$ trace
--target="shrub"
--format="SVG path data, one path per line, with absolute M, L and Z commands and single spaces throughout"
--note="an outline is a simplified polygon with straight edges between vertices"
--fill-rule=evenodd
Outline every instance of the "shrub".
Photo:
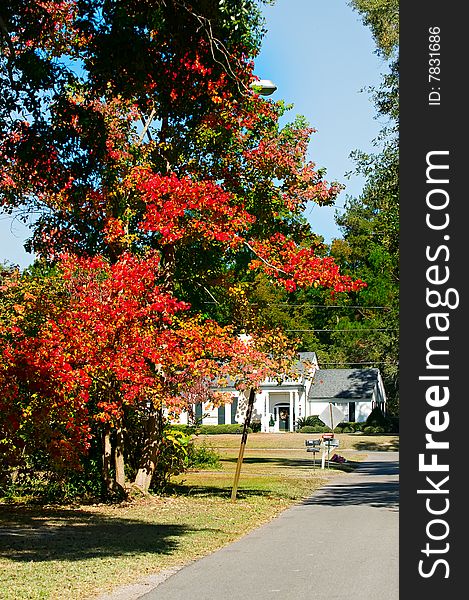
M 383 434 L 388 432 L 383 427 L 375 426 L 377 427 L 371 426 L 367 426 L 363 428 L 363 433 L 369 435 L 378 435 Z
M 83 471 L 64 471 L 60 473 L 27 467 L 18 470 L 4 478 L 0 487 L 0 496 L 7 501 L 27 501 L 41 504 L 56 503 L 67 503 L 77 501 L 84 502 L 96 502 L 102 498 L 101 466 L 99 462 L 89 460 Z
M 220 425 L 203 425 L 199 426 L 199 433 L 208 435 L 225 434 L 242 434 L 243 430 L 243 424 L 222 424 Z M 253 430 L 250 426 L 248 429 L 248 433 L 252 433 Z
M 390 419 L 383 414 L 379 407 L 375 407 L 370 414 L 366 420 L 365 425 L 367 427 L 378 427 L 384 430 L 383 432 L 390 431 L 392 427 Z
M 311 415 L 313 416 L 304 417 L 300 417 L 297 421 L 297 427 L 300 429 L 304 427 L 324 427 L 324 423 L 321 421 L 317 415 Z
M 187 435 L 195 435 L 199 432 L 198 431 L 199 428 L 194 425 L 184 424 L 172 424 L 171 427 L 174 430 L 179 431 L 186 434 Z
M 300 434 L 301 433 L 322 433 L 331 432 L 331 429 L 325 426 L 304 426 L 299 429 Z
M 215 449 L 205 444 L 196 445 L 194 442 L 191 442 L 188 447 L 187 468 L 206 469 L 220 469 L 221 467 L 220 455 Z
M 175 430 L 180 431 L 188 435 L 196 435 L 203 434 L 207 435 L 226 434 L 241 434 L 243 431 L 243 424 L 230 424 L 200 425 L 196 426 L 192 425 L 185 425 L 178 424 L 170 426 Z M 248 433 L 253 433 L 257 427 L 257 423 L 252 423 L 248 429 Z M 260 431 L 260 422 L 259 422 L 257 431 Z
M 180 474 L 187 468 L 188 454 L 188 448 L 190 441 L 190 437 L 182 432 L 172 427 L 168 427 L 163 430 L 162 440 L 160 439 L 154 475 L 153 474 L 151 489 L 157 492 L 164 492 L 167 488 L 172 476 Z

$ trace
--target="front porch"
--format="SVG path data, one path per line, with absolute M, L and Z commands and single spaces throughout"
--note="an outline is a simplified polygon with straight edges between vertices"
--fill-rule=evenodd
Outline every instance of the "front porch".
M 306 395 L 304 383 L 299 382 L 289 381 L 282 383 L 281 387 L 275 382 L 266 382 L 262 388 L 262 392 L 257 395 L 255 403 L 255 411 L 253 418 L 261 421 L 261 432 L 285 433 L 295 431 L 298 418 L 305 416 Z

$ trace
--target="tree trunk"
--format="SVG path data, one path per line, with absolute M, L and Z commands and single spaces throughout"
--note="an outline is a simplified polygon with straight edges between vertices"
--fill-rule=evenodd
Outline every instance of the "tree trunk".
M 174 244 L 166 244 L 162 249 L 161 259 L 162 275 L 162 289 L 166 292 L 171 293 L 174 289 L 174 277 L 176 262 L 175 248 Z
M 153 409 L 147 422 L 146 427 L 146 436 L 140 466 L 137 472 L 133 485 L 146 494 L 149 490 L 155 470 L 158 448 L 161 438 L 163 423 L 163 418 L 162 409 Z
M 111 474 L 112 448 L 110 436 L 110 426 L 106 423 L 104 427 L 103 438 L 103 478 L 106 488 L 108 494 L 112 493 L 113 487 L 113 480 Z
M 118 483 L 111 473 L 112 460 L 113 454 L 111 439 L 111 428 L 109 424 L 105 424 L 104 428 L 103 439 L 103 478 L 105 485 L 107 494 L 111 496 L 125 494 L 125 490 L 123 486 Z
M 121 488 L 125 490 L 126 486 L 125 470 L 124 451 L 124 441 L 122 425 L 121 424 L 117 427 L 116 434 L 115 459 L 115 468 L 116 482 Z

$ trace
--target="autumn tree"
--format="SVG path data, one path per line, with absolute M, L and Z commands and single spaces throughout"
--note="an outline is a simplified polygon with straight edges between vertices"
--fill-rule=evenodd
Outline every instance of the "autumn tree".
M 378 88 L 370 90 L 377 116 L 384 125 L 375 142 L 375 153 L 367 153 L 357 150 L 352 155 L 358 172 L 366 182 L 358 198 L 347 197 L 344 210 L 335 215 L 343 237 L 333 241 L 331 251 L 343 272 L 367 281 L 367 287 L 349 294 L 332 297 L 328 290 L 311 287 L 287 294 L 273 287 L 265 277 L 259 276 L 243 288 L 246 307 L 239 317 L 246 320 L 251 313 L 263 322 L 275 326 L 281 325 L 288 335 L 300 337 L 300 349 L 316 351 L 320 365 L 326 368 L 372 366 L 379 367 L 384 377 L 390 410 L 398 415 L 399 399 L 398 375 L 399 331 L 399 163 L 398 140 L 399 95 L 398 78 L 398 3 L 393 0 L 353 0 L 350 4 L 361 15 L 363 22 L 371 28 L 379 55 L 387 60 L 389 68 Z
M 110 485 L 123 486 L 120 433 L 127 408 L 135 407 L 146 414 L 147 432 L 135 484 L 146 492 L 150 486 L 164 407 L 171 412 L 184 408 L 184 391 L 203 380 L 206 384 L 225 372 L 237 378 L 240 386 L 256 386 L 267 373 L 285 371 L 290 355 L 281 337 L 257 332 L 254 322 L 243 329 L 252 336 L 252 344 L 240 347 L 239 330 L 204 304 L 209 297 L 219 305 L 230 299 L 236 303 L 237 283 L 250 273 L 261 272 L 288 292 L 313 286 L 327 288 L 337 293 L 363 288 L 363 282 L 342 273 L 302 217 L 306 203 L 331 204 L 341 187 L 324 181 L 323 172 L 305 158 L 312 130 L 301 117 L 281 128 L 279 122 L 286 109 L 284 103 L 267 100 L 256 91 L 252 60 L 259 50 L 263 30 L 257 3 L 250 0 L 227 2 L 192 0 L 103 2 L 68 0 L 61 2 L 4 2 L 1 11 L 2 68 L 0 75 L 6 92 L 0 105 L 2 162 L 0 192 L 5 211 L 34 215 L 30 245 L 37 255 L 57 268 L 57 284 L 67 302 L 46 315 L 38 331 L 17 332 L 38 346 L 50 363 L 49 354 L 60 356 L 81 381 L 71 392 L 83 410 L 102 422 L 105 475 Z M 43 372 L 41 364 L 33 365 L 39 376 L 57 383 L 62 375 Z M 110 475 L 109 454 L 113 454 L 114 473 Z M 9 342 L 13 332 L 6 327 L 5 337 Z

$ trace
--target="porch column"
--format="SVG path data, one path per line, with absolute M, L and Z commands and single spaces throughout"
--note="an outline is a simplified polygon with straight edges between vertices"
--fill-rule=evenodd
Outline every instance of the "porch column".
M 290 390 L 289 394 L 290 410 L 289 429 L 290 432 L 293 432 L 293 427 L 294 401 L 293 396 L 294 392 Z
M 302 417 L 301 400 L 301 393 L 299 390 L 295 391 L 295 405 L 296 409 L 295 410 L 296 420 L 297 422 L 301 415 Z

